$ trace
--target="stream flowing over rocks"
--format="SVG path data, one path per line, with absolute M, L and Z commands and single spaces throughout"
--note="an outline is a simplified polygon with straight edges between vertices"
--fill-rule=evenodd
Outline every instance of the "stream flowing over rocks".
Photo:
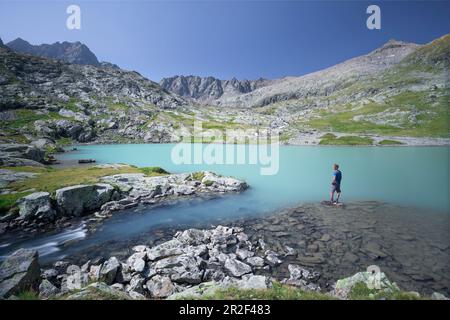
M 238 234 L 241 242 L 243 236 L 252 244 L 251 248 L 238 246 L 232 253 L 236 255 L 235 260 L 226 261 L 226 256 L 218 255 L 219 263 L 223 264 L 222 272 L 233 278 L 237 276 L 245 277 L 250 265 L 254 274 L 275 278 L 290 285 L 300 284 L 308 289 L 310 283 L 320 287 L 322 291 L 329 292 L 338 280 L 365 270 L 370 266 L 376 265 L 390 280 L 395 282 L 402 290 L 415 291 L 429 296 L 434 292 L 440 292 L 448 296 L 450 292 L 449 264 L 450 254 L 448 227 L 450 218 L 446 212 L 439 213 L 426 212 L 412 208 L 372 201 L 347 203 L 341 207 L 333 207 L 315 203 L 307 204 L 257 217 L 237 218 L 220 218 L 213 221 L 199 221 L 193 225 L 177 224 L 170 226 L 156 226 L 126 239 L 111 239 L 98 244 L 92 244 L 71 254 L 65 258 L 73 264 L 81 264 L 99 257 L 107 258 L 114 256 L 124 262 L 135 252 L 130 249 L 137 245 L 144 245 L 151 248 L 172 240 L 176 231 L 190 228 L 207 229 L 214 225 L 223 225 L 244 229 L 245 236 Z M 137 269 L 142 268 L 143 262 L 137 260 Z M 303 274 L 300 279 L 290 274 Z M 306 279 L 306 283 L 297 281 Z M 123 217 L 130 213 L 124 212 Z
M 318 282 L 321 274 L 296 264 L 288 264 L 288 277 L 276 279 L 274 270 L 286 259 L 287 254 L 264 249 L 264 240 L 251 240 L 241 227 L 216 226 L 216 228 L 204 230 L 196 229 L 189 229 L 177 232 L 172 239 L 152 247 L 141 245 L 133 246 L 131 255 L 122 260 L 113 256 L 108 259 L 98 258 L 87 261 L 80 266 L 64 261 L 56 261 L 51 268 L 40 270 L 37 251 L 20 249 L 0 265 L 0 297 L 13 299 L 24 290 L 34 289 L 42 299 L 52 298 L 71 299 L 90 299 L 94 294 L 121 299 L 168 299 L 195 298 L 213 294 L 216 290 L 234 287 L 242 289 L 267 289 L 273 285 L 273 280 L 309 291 L 323 291 Z M 350 277 L 338 280 L 334 286 L 327 289 L 329 295 L 341 299 L 347 299 L 350 291 L 357 283 L 362 282 L 367 285 L 374 281 L 371 272 L 360 272 Z M 398 286 L 389 280 L 385 274 L 381 271 L 378 290 L 387 292 L 399 290 Z M 433 299 L 446 299 L 442 294 L 434 293 Z

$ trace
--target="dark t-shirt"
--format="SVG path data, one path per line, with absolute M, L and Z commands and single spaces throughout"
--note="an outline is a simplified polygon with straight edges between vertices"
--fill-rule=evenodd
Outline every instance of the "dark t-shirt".
M 333 172 L 333 176 L 335 176 L 335 180 L 337 184 L 340 184 L 341 183 L 342 175 L 341 171 L 339 170 L 334 170 Z

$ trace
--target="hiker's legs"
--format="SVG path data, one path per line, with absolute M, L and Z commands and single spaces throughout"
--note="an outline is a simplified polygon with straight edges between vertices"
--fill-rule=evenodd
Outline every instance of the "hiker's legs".
M 340 199 L 341 192 L 337 192 L 336 204 L 337 203 L 339 202 L 339 197 Z
M 332 191 L 334 190 L 330 191 L 330 200 L 332 204 L 334 200 L 333 201 L 334 197 L 334 191 Z

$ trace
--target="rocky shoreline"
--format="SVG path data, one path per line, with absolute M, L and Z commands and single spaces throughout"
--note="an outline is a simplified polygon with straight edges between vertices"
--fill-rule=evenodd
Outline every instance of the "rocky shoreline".
M 348 278 L 338 280 L 333 286 L 325 291 L 316 283 L 321 274 L 296 264 L 288 264 L 289 276 L 281 279 L 273 276 L 275 270 L 290 253 L 283 254 L 266 249 L 262 239 L 252 242 L 242 228 L 234 227 L 218 226 L 208 230 L 192 229 L 177 232 L 172 239 L 152 247 L 137 245 L 132 248 L 133 253 L 122 261 L 113 256 L 106 259 L 100 258 L 87 261 L 81 266 L 58 260 L 50 269 L 41 270 L 37 251 L 20 249 L 1 264 L 0 271 L 0 296 L 4 299 L 17 299 L 25 290 L 34 290 L 40 299 L 90 299 L 94 297 L 108 299 L 196 299 L 212 295 L 217 291 L 229 288 L 265 290 L 278 283 L 298 288 L 305 292 L 323 292 L 327 298 L 348 299 L 353 288 L 359 283 L 369 284 L 376 282 L 376 293 L 391 294 L 399 291 L 398 286 L 392 282 L 381 272 L 375 278 L 369 271 L 360 272 Z M 431 299 L 447 299 L 442 294 L 433 293 Z M 407 293 L 415 297 L 420 298 L 419 293 Z
M 17 201 L 18 210 L 12 210 L 1 218 L 1 233 L 19 229 L 29 232 L 38 232 L 47 231 L 57 227 L 67 227 L 71 219 L 89 215 L 91 219 L 87 221 L 97 223 L 110 216 L 115 212 L 142 206 L 155 204 L 181 197 L 190 197 L 243 191 L 249 187 L 245 182 L 229 177 L 223 177 L 208 171 L 203 172 L 174 174 L 166 174 L 159 176 L 148 176 L 144 173 L 124 173 L 101 177 L 99 183 L 91 184 L 72 185 L 58 189 L 53 193 L 37 191 L 23 197 Z M 3 169 L 1 173 L 7 182 L 9 178 L 22 179 L 21 172 L 15 172 Z M 120 164 L 101 164 L 93 168 L 111 168 L 115 170 L 131 167 Z M 30 178 L 27 174 L 25 178 Z
M 364 134 L 361 136 L 367 137 L 373 140 L 373 144 L 360 145 L 366 147 L 370 146 L 375 147 L 389 147 L 389 145 L 379 145 L 384 140 L 389 140 L 399 142 L 390 146 L 401 147 L 416 147 L 421 146 L 425 147 L 442 146 L 450 146 L 450 138 L 421 137 L 395 136 L 384 136 L 368 134 Z M 326 133 L 326 132 L 311 131 L 311 132 L 297 134 L 296 136 L 283 143 L 283 144 L 297 146 L 314 146 L 327 147 L 327 145 L 319 145 L 322 138 Z M 357 134 L 343 134 L 334 132 L 333 134 L 337 137 L 352 135 L 353 136 L 360 136 Z M 350 146 L 355 147 L 355 144 Z

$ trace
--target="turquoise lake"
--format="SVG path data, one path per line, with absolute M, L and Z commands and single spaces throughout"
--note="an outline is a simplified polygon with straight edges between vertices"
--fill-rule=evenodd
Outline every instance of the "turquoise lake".
M 240 204 L 250 210 L 272 210 L 303 202 L 327 200 L 330 184 L 333 163 L 338 163 L 343 174 L 342 189 L 342 201 L 371 200 L 385 201 L 403 205 L 449 210 L 449 183 L 450 179 L 449 164 L 450 147 L 351 147 L 281 146 L 279 154 L 279 172 L 275 175 L 261 175 L 259 164 L 211 165 L 177 165 L 172 162 L 171 157 L 172 144 L 130 144 L 125 145 L 109 145 L 79 146 L 77 151 L 63 154 L 58 158 L 65 160 L 87 158 L 93 158 L 99 163 L 124 163 L 140 166 L 160 166 L 170 172 L 192 172 L 200 170 L 207 170 L 245 180 L 252 188 L 239 197 Z M 222 210 L 229 210 L 226 206 Z
M 414 214 L 423 217 L 423 223 L 430 221 L 440 221 L 442 213 L 449 214 L 449 147 L 333 147 L 281 146 L 279 154 L 279 172 L 275 175 L 260 175 L 260 165 L 208 165 L 204 164 L 180 165 L 173 163 L 171 158 L 172 144 L 134 144 L 130 145 L 97 145 L 77 146 L 77 150 L 58 155 L 64 166 L 76 163 L 78 159 L 87 158 L 95 159 L 97 163 L 124 163 L 140 166 L 159 166 L 173 173 L 207 170 L 245 180 L 251 188 L 239 194 L 228 194 L 208 200 L 196 198 L 162 206 L 145 208 L 115 214 L 93 232 L 88 232 L 82 222 L 60 231 L 36 236 L 11 234 L 0 239 L 0 258 L 7 256 L 19 248 L 37 248 L 41 257 L 49 262 L 66 257 L 84 254 L 91 256 L 113 254 L 118 246 L 124 250 L 151 238 L 151 234 L 161 229 L 177 230 L 192 227 L 207 227 L 213 224 L 225 224 L 236 219 L 258 217 L 292 206 L 328 200 L 333 163 L 339 163 L 343 174 L 341 199 L 343 203 L 372 200 L 414 209 Z M 402 210 L 400 221 L 408 222 L 408 210 Z

